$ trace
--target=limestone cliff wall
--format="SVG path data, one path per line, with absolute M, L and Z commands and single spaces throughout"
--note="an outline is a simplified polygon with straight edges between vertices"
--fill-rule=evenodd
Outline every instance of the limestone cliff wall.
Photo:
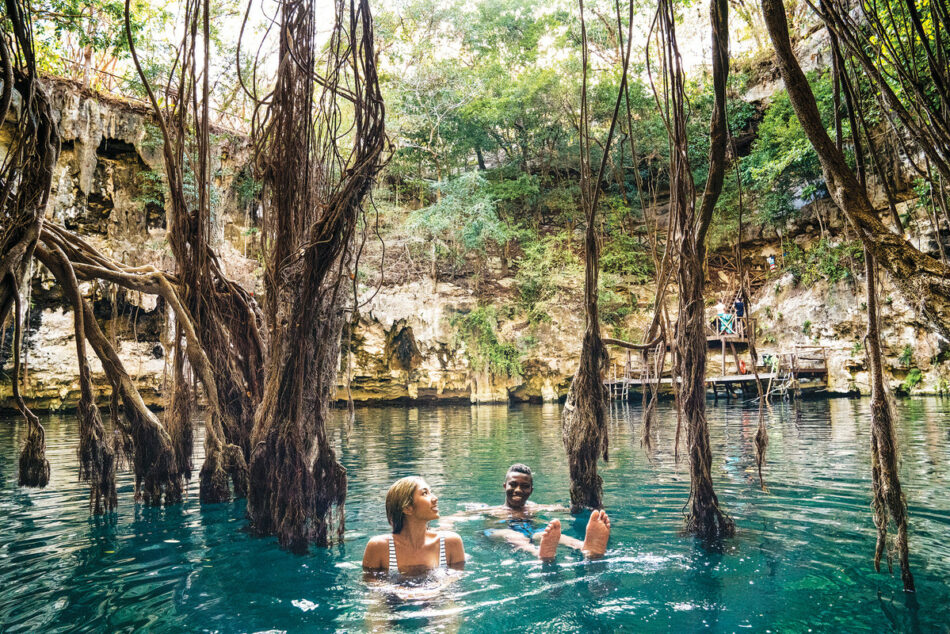
M 496 290 L 478 298 L 470 285 L 411 278 L 391 281 L 379 289 L 361 289 L 359 315 L 344 342 L 336 398 L 343 400 L 349 393 L 356 402 L 451 400 L 482 403 L 518 400 L 553 400 L 564 397 L 576 366 L 584 325 L 581 298 L 566 295 L 541 322 L 529 323 L 505 289 L 511 289 L 515 280 L 497 275 L 492 284 Z M 103 252 L 130 264 L 152 264 L 171 270 L 174 265 L 166 240 L 160 140 L 145 108 L 84 93 L 68 83 L 49 84 L 63 139 L 48 216 L 77 232 Z M 860 341 L 864 331 L 863 284 L 858 265 L 856 277 L 835 283 L 796 284 L 791 273 L 773 272 L 757 292 L 752 309 L 759 322 L 759 352 L 780 352 L 798 344 L 823 345 L 829 350 L 829 390 L 836 393 L 867 392 L 867 372 Z M 70 407 L 78 398 L 77 368 L 70 312 L 52 278 L 37 264 L 29 291 L 25 395 L 38 410 Z M 149 404 L 161 406 L 166 376 L 166 310 L 161 301 L 104 285 L 82 284 L 107 332 L 117 340 L 120 354 Z M 228 274 L 250 289 L 260 291 L 255 225 L 258 210 L 239 195 L 238 186 L 248 156 L 247 139 L 220 131 L 215 135 L 216 245 Z M 911 377 L 911 392 L 936 392 L 947 389 L 950 373 L 949 343 L 934 336 L 916 316 L 912 303 L 889 286 L 885 278 L 883 294 L 886 366 L 892 388 L 905 389 Z M 833 242 L 849 238 L 846 222 L 827 199 L 807 204 L 781 228 L 747 227 L 742 244 L 761 273 L 769 253 L 779 257 L 792 243 L 807 248 L 824 235 Z M 489 302 L 511 309 L 498 310 L 498 339 L 519 348 L 522 372 L 514 376 L 473 368 L 467 346 L 457 335 L 452 321 Z M 917 214 L 908 179 L 896 165 L 894 180 L 904 183 L 900 211 L 910 219 L 910 238 L 923 249 L 934 252 L 939 238 Z M 639 306 L 622 325 L 627 332 L 643 332 L 653 287 L 616 288 Z M 6 330 L 0 343 L 0 407 L 10 407 L 10 329 Z M 94 356 L 90 359 L 99 393 L 106 400 L 110 390 Z M 714 271 L 711 289 L 735 288 L 728 274 Z M 0 151 L 8 141 L 9 127 L 0 128 Z

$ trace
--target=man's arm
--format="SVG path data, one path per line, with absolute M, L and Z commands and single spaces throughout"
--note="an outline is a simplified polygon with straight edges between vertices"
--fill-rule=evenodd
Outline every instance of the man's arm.
M 458 511 L 447 517 L 440 518 L 438 528 L 438 530 L 445 531 L 450 531 L 454 529 L 455 523 L 484 515 L 499 507 L 480 506 L 480 507 Z

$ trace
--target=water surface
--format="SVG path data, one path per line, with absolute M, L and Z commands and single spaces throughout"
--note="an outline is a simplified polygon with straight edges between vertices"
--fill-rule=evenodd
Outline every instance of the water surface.
M 567 503 L 567 471 L 560 442 L 560 406 L 361 409 L 351 430 L 338 415 L 332 435 L 349 475 L 346 543 L 298 557 L 279 550 L 275 540 L 251 537 L 245 530 L 244 502 L 199 506 L 196 481 L 189 485 L 186 503 L 167 509 L 147 509 L 132 502 L 132 475 L 119 474 L 119 512 L 109 521 L 89 518 L 86 486 L 77 481 L 76 423 L 70 416 L 45 418 L 52 478 L 46 490 L 29 490 L 16 486 L 16 457 L 26 426 L 14 417 L 0 418 L 0 631 L 204 631 L 429 630 L 475 632 L 520 631 L 803 631 L 812 630 L 948 632 L 950 613 L 950 400 L 918 399 L 899 402 L 903 481 L 911 517 L 911 562 L 919 589 L 915 598 L 903 594 L 898 574 L 876 573 L 871 566 L 875 537 L 870 511 L 870 479 L 867 400 L 836 400 L 776 406 L 770 417 L 766 494 L 759 489 L 752 456 L 757 412 L 734 405 L 710 407 L 715 484 L 722 503 L 737 521 L 738 534 L 715 553 L 680 532 L 689 483 L 686 462 L 675 461 L 671 447 L 676 418 L 668 405 L 661 406 L 658 448 L 650 457 L 639 447 L 639 407 L 612 409 L 610 462 L 603 467 L 605 499 L 614 529 L 606 558 L 592 563 L 564 550 L 555 566 L 544 566 L 483 536 L 491 521 L 477 520 L 456 525 L 472 558 L 460 578 L 434 599 L 398 602 L 365 585 L 358 566 L 367 537 L 387 530 L 383 502 L 387 486 L 402 475 L 423 474 L 437 491 L 443 515 L 474 502 L 501 503 L 504 470 L 511 462 L 526 462 L 536 471 L 534 501 Z M 586 516 L 561 515 L 566 532 L 582 538 Z

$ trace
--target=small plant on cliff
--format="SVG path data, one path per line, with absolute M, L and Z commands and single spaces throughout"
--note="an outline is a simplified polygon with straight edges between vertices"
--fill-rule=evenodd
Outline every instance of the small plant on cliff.
M 797 246 L 790 248 L 785 259 L 787 270 L 792 273 L 795 282 L 809 287 L 822 278 L 833 284 L 842 280 L 848 280 L 853 279 L 852 266 L 863 259 L 863 250 L 859 241 L 846 241 L 833 245 L 827 238 L 822 238 L 819 242 L 806 251 Z
M 575 291 L 579 282 L 583 280 L 583 272 L 578 257 L 569 247 L 569 234 L 566 230 L 554 234 L 543 236 L 527 235 L 522 241 L 523 256 L 517 260 L 516 286 L 519 292 L 519 303 L 526 312 L 531 323 L 550 321 L 549 307 L 559 303 L 558 298 Z
M 455 345 L 464 345 L 466 355 L 473 369 L 478 371 L 487 370 L 495 374 L 517 375 L 522 372 L 518 349 L 514 345 L 503 343 L 497 338 L 497 314 L 493 306 L 481 306 L 466 314 L 453 316 L 450 322 L 455 331 Z
M 812 322 L 809 320 L 805 320 L 803 324 L 802 325 L 802 333 L 806 335 L 810 334 L 811 325 L 812 327 Z
M 901 384 L 900 389 L 901 393 L 909 394 L 915 386 L 916 387 L 922 381 L 923 377 L 921 370 L 917 368 L 912 368 L 905 379 Z
M 903 349 L 898 359 L 899 363 L 903 366 L 908 366 L 912 363 L 913 351 L 910 345 L 906 345 Z
M 247 209 L 257 202 L 262 188 L 262 183 L 254 178 L 249 169 L 243 169 L 234 180 L 234 188 L 236 192 L 239 205 L 244 209 Z

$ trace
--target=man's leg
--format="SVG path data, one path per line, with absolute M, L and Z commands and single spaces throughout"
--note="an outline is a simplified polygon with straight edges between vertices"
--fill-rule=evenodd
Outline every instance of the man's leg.
M 503 540 L 519 549 L 545 560 L 554 558 L 558 543 L 562 539 L 560 521 L 556 519 L 550 522 L 544 530 L 534 536 L 539 543 L 536 547 L 527 536 L 511 529 L 495 529 L 488 534 L 491 539 Z
M 564 546 L 579 550 L 589 557 L 597 558 L 603 555 L 609 540 L 610 528 L 610 521 L 605 511 L 593 511 L 586 529 L 585 541 L 582 541 L 567 535 L 560 535 L 559 543 Z M 535 542 L 539 539 L 540 535 L 535 535 Z
M 591 514 L 587 527 L 584 541 L 581 549 L 584 554 L 591 558 L 599 558 L 605 553 L 610 534 L 610 521 L 605 511 L 601 510 L 595 510 Z

